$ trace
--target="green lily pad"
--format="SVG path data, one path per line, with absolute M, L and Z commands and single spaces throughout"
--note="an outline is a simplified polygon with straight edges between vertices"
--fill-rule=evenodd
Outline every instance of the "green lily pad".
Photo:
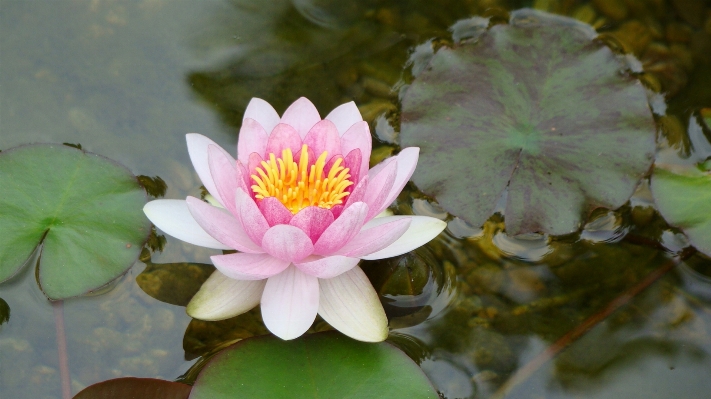
M 49 299 L 62 299 L 80 295 L 99 288 L 126 272 L 135 262 L 150 231 L 150 224 L 141 210 L 146 201 L 146 193 L 128 169 L 104 157 L 67 146 L 38 144 L 18 147 L 0 153 L 0 238 L 0 283 L 17 273 L 41 243 L 38 279 L 41 288 Z
M 125 399 L 129 398 L 154 399 L 187 399 L 191 389 L 190 385 L 162 380 L 149 378 L 143 378 L 127 377 L 104 381 L 90 386 L 78 393 L 73 399 Z
M 692 244 L 700 251 L 711 257 L 711 172 L 701 170 L 691 167 L 687 169 L 682 173 L 677 173 L 657 167 L 654 172 L 651 181 L 652 194 L 660 212 L 667 222 L 683 230 Z
M 634 76 L 625 57 L 614 53 L 598 40 L 592 27 L 572 19 L 531 10 L 512 12 L 509 24 L 498 24 L 470 39 L 438 50 L 404 93 L 402 105 L 400 143 L 403 147 L 417 146 L 421 147 L 420 160 L 412 179 L 419 188 L 436 199 L 446 210 L 479 227 L 495 212 L 498 200 L 506 195 L 505 215 L 506 229 L 509 234 L 540 232 L 559 235 L 578 230 L 587 214 L 596 207 L 617 208 L 626 202 L 652 163 L 655 146 L 655 127 L 644 88 Z
M 289 398 L 293 399 L 312 398 L 368 398 L 411 399 L 426 398 L 437 399 L 438 395 L 420 368 L 400 350 L 387 343 L 372 344 L 355 341 L 335 332 L 327 332 L 307 335 L 292 341 L 283 341 L 273 336 L 268 336 L 246 339 L 218 353 L 203 369 L 195 382 L 190 399 Z

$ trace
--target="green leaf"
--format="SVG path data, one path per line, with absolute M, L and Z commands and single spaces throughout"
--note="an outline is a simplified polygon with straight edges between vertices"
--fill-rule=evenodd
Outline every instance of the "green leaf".
M 196 380 L 190 399 L 288 398 L 292 399 L 313 398 L 379 398 L 398 399 L 439 398 L 436 392 L 419 367 L 402 352 L 388 343 L 371 344 L 355 341 L 335 332 L 327 332 L 307 335 L 292 341 L 283 341 L 273 336 L 268 336 L 246 339 L 218 353 L 205 367 Z
M 188 399 L 191 390 L 191 386 L 185 384 L 150 378 L 141 378 L 127 377 L 104 381 L 90 386 L 77 394 L 73 399 L 126 399 L 130 398 L 151 399 Z
M 657 167 L 651 179 L 651 188 L 654 199 L 660 212 L 667 222 L 683 230 L 693 245 L 700 251 L 711 257 L 711 173 L 702 171 L 695 168 L 690 168 L 681 173 L 677 173 Z
M 18 272 L 41 243 L 38 279 L 42 290 L 49 299 L 62 299 L 80 295 L 99 288 L 126 272 L 135 262 L 150 231 L 150 224 L 143 214 L 142 207 L 146 201 L 146 194 L 129 170 L 117 163 L 101 156 L 63 145 L 49 145 L 40 144 L 19 147 L 0 153 L 0 237 L 0 282 L 8 279 Z
M 599 41 L 591 27 L 571 19 L 531 10 L 512 12 L 510 23 L 495 25 L 475 39 L 439 50 L 405 92 L 402 104 L 400 143 L 403 147 L 420 146 L 422 155 L 412 179 L 420 189 L 432 196 L 448 211 L 480 227 L 495 210 L 498 201 L 506 191 L 505 220 L 508 234 L 536 233 L 563 234 L 578 230 L 586 214 L 596 207 L 617 208 L 626 202 L 652 162 L 655 148 L 655 127 L 644 88 L 632 74 L 624 56 L 617 55 Z

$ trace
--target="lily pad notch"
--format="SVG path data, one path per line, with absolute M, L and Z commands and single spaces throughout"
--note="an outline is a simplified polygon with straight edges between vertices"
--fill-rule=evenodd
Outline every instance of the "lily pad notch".
M 33 144 L 13 148 L 0 153 L 0 186 L 3 190 L 0 199 L 0 276 L 0 283 L 17 274 L 39 247 L 38 281 L 43 292 L 52 301 L 81 295 L 100 288 L 123 274 L 134 264 L 150 232 L 150 224 L 141 211 L 147 199 L 145 191 L 136 178 L 127 168 L 105 157 L 68 146 L 52 144 Z
M 655 125 L 644 88 L 635 75 L 628 56 L 616 54 L 601 42 L 593 28 L 576 20 L 529 9 L 511 12 L 510 23 L 472 30 L 481 18 L 458 22 L 453 28 L 455 39 L 466 37 L 453 46 L 440 48 L 424 68 L 413 68 L 414 81 L 403 90 L 400 145 L 421 147 L 420 165 L 411 179 L 421 190 L 434 198 L 449 212 L 479 227 L 494 213 L 498 201 L 505 195 L 506 200 L 504 213 L 507 233 L 513 235 L 537 232 L 559 235 L 577 231 L 591 211 L 598 207 L 616 209 L 625 203 L 652 165 L 655 148 Z

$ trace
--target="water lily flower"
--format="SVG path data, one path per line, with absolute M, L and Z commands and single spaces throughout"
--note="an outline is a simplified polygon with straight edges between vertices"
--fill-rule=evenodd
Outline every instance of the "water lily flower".
M 236 250 L 240 252 L 210 257 L 216 269 L 187 306 L 188 315 L 201 320 L 222 320 L 241 314 L 260 304 L 264 324 L 275 335 L 286 340 L 297 338 L 307 331 L 318 314 L 333 327 L 354 339 L 375 342 L 384 340 L 388 335 L 387 319 L 374 289 L 358 264 L 361 259 L 373 260 L 396 256 L 410 251 L 430 241 L 445 228 L 444 221 L 424 216 L 394 216 L 376 217 L 392 203 L 412 175 L 418 159 L 419 148 L 408 148 L 368 170 L 372 143 L 369 128 L 352 101 L 337 107 L 322 120 L 314 105 L 304 97 L 291 104 L 281 117 L 266 101 L 254 97 L 247 107 L 239 135 L 236 160 L 225 150 L 206 137 L 198 134 L 187 134 L 188 151 L 195 170 L 216 203 L 212 205 L 193 197 L 182 200 L 154 200 L 143 208 L 149 219 L 164 232 L 189 243 L 210 248 Z

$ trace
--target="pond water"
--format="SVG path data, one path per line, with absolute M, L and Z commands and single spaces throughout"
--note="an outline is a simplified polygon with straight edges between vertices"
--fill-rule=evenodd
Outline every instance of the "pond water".
M 29 1 L 0 0 L 0 151 L 31 142 L 72 143 L 121 162 L 137 175 L 160 176 L 167 184 L 166 199 L 200 195 L 200 183 L 186 153 L 184 133 L 200 132 L 226 148 L 234 148 L 245 105 L 253 96 L 268 100 L 280 113 L 299 96 L 309 97 L 323 115 L 340 103 L 355 100 L 374 135 L 373 165 L 397 149 L 398 87 L 406 77 L 403 70 L 415 46 L 429 41 L 448 42 L 454 22 L 476 15 L 504 19 L 509 11 L 527 6 L 574 17 L 593 25 L 612 42 L 635 54 L 648 72 L 644 84 L 664 94 L 653 97 L 663 151 L 679 163 L 711 156 L 708 131 L 699 128 L 698 109 L 711 106 L 711 2 L 700 0 L 555 0 L 387 1 L 277 0 L 271 1 L 99 0 Z M 627 205 L 617 211 L 597 210 L 583 232 L 560 237 L 537 235 L 508 237 L 498 214 L 478 229 L 449 214 L 409 185 L 392 210 L 446 219 L 449 227 L 438 239 L 413 253 L 390 260 L 361 264 L 379 292 L 390 321 L 391 341 L 416 360 L 445 398 L 706 398 L 711 388 L 711 258 L 686 250 L 684 235 L 666 225 L 655 209 L 645 181 Z M 176 284 L 191 290 L 187 281 L 211 272 L 207 265 L 214 252 L 168 237 L 164 249 L 145 256 L 124 276 L 97 294 L 62 302 L 72 393 L 99 381 L 128 375 L 192 382 L 199 359 L 227 342 L 265 332 L 257 311 L 222 322 L 191 322 L 183 307 L 158 301 L 166 270 L 175 271 Z M 57 311 L 38 289 L 32 268 L 27 268 L 0 287 L 0 297 L 12 309 L 9 321 L 0 325 L 0 399 L 62 398 L 55 324 Z M 313 330 L 328 328 L 318 320 Z

